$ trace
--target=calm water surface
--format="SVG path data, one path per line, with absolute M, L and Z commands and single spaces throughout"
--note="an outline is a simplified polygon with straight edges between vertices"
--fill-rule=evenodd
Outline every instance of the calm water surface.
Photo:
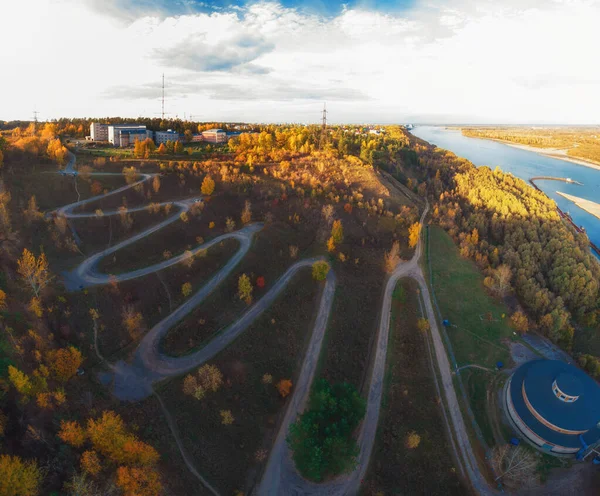
M 568 178 L 581 182 L 583 186 L 554 181 L 536 181 L 536 185 L 555 201 L 563 211 L 569 212 L 576 224 L 584 227 L 589 237 L 596 245 L 600 247 L 600 219 L 584 211 L 568 200 L 555 193 L 559 191 L 600 203 L 600 170 L 594 169 L 558 159 L 546 157 L 537 153 L 519 149 L 497 142 L 489 140 L 464 137 L 460 131 L 430 126 L 419 126 L 411 130 L 412 134 L 441 148 L 447 149 L 459 156 L 467 159 L 477 166 L 500 167 L 503 171 L 511 173 L 515 176 L 527 181 L 532 177 L 545 176 Z

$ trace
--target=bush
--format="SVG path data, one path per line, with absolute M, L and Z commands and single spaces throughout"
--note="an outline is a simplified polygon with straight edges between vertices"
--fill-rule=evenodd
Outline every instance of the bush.
M 312 269 L 312 275 L 315 280 L 320 281 L 325 280 L 330 269 L 330 267 L 328 263 L 324 261 L 318 261 L 313 264 Z
M 288 443 L 293 452 L 293 458 L 297 468 L 304 477 L 316 481 L 322 481 L 326 476 L 339 474 L 355 468 L 358 445 L 352 435 L 365 413 L 366 403 L 353 386 L 347 383 L 332 385 L 323 378 L 316 383 L 310 397 L 308 408 L 290 428 Z

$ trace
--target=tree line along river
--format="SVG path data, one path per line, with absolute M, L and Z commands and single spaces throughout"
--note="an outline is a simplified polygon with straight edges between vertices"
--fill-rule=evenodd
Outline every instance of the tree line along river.
M 571 179 L 575 182 L 570 183 L 547 180 L 536 180 L 535 184 L 546 194 L 555 201 L 562 210 L 570 214 L 575 225 L 584 227 L 590 239 L 596 246 L 600 246 L 600 220 L 577 206 L 569 200 L 556 193 L 561 192 L 595 202 L 600 202 L 600 170 L 559 159 L 545 156 L 535 152 L 519 149 L 496 141 L 466 137 L 458 130 L 434 126 L 417 126 L 410 132 L 415 136 L 467 159 L 477 166 L 488 166 L 493 169 L 498 166 L 504 171 L 522 179 L 529 183 L 530 179 L 539 176 L 545 176 Z

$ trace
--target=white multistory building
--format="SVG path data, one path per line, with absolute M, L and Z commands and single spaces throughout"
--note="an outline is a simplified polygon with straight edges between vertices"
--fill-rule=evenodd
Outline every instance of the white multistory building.
M 93 141 L 108 141 L 108 125 L 95 122 L 90 125 L 90 136 Z

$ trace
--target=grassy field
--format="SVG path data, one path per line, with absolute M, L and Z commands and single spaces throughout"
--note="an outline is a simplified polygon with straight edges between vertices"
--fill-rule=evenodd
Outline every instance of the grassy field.
M 507 366 L 510 362 L 509 348 L 502 341 L 514 338 L 513 331 L 509 323 L 509 311 L 503 303 L 489 296 L 483 285 L 483 277 L 473 262 L 461 257 L 458 250 L 450 236 L 441 228 L 432 225 L 429 230 L 429 256 L 435 294 L 443 319 L 449 320 L 451 324 L 447 331 L 451 341 L 458 366 L 473 364 L 494 368 L 497 361 L 503 361 Z M 490 313 L 493 320 L 487 320 Z
M 376 441 L 369 469 L 363 487 L 362 494 L 370 496 L 380 494 L 388 495 L 397 494 L 457 495 L 465 493 L 452 459 L 452 455 L 441 410 L 441 405 L 434 383 L 427 350 L 426 337 L 417 329 L 417 321 L 420 316 L 416 283 L 405 279 L 398 284 L 392 304 L 392 324 L 387 358 L 384 396 Z M 420 436 L 420 444 L 411 450 L 405 446 L 405 439 L 412 430 Z
M 443 229 L 431 225 L 428 236 L 429 240 L 428 252 L 433 280 L 433 287 L 442 317 L 451 321 L 447 331 L 458 367 L 475 364 L 493 370 L 499 360 L 509 367 L 512 362 L 507 344 L 509 340 L 516 339 L 509 324 L 507 306 L 488 295 L 483 285 L 483 277 L 473 262 L 461 257 L 458 250 L 450 236 Z M 495 374 L 481 370 L 468 369 L 461 371 L 463 381 L 473 413 L 486 441 L 490 445 L 494 445 L 494 438 L 486 407 L 487 403 L 487 390 Z M 488 320 L 489 314 L 493 320 Z

